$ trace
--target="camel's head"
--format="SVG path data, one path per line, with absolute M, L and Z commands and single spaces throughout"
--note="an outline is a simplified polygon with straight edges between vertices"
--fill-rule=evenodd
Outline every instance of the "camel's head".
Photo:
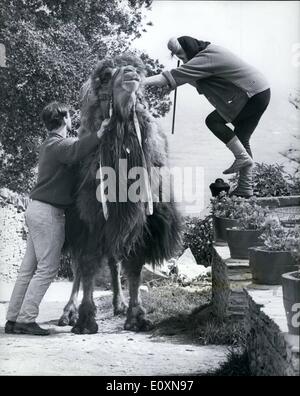
M 113 77 L 112 85 L 113 99 L 113 108 L 116 113 L 122 120 L 126 120 L 129 116 L 131 110 L 136 100 L 136 93 L 139 87 L 141 79 L 135 68 L 130 65 L 117 68 Z
M 136 100 L 136 96 L 140 94 L 140 83 L 145 73 L 145 67 L 142 61 L 137 56 L 130 54 L 123 54 L 112 59 L 106 59 L 98 64 L 92 76 L 92 88 L 100 103 L 106 118 L 107 118 L 109 105 L 111 105 L 116 116 L 123 121 L 127 119 Z

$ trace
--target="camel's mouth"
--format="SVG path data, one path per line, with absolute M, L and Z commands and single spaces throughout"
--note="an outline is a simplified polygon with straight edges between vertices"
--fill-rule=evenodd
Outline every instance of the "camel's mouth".
M 130 82 L 135 81 L 140 82 L 140 77 L 138 75 L 134 76 L 124 75 L 123 82 Z
M 141 79 L 140 75 L 134 67 L 128 65 L 120 68 L 116 70 L 113 76 L 112 82 L 113 96 L 118 101 L 124 105 L 128 103 L 128 98 L 134 93 L 138 91 L 140 85 Z M 124 112 L 122 111 L 122 112 L 124 116 Z
M 123 80 L 122 85 L 123 89 L 128 92 L 130 93 L 135 92 L 138 90 L 140 84 L 140 80 L 133 79 L 129 79 L 127 80 Z
M 136 70 L 130 67 L 128 67 L 124 69 L 123 74 L 123 82 L 137 82 L 139 83 L 141 79 L 140 78 L 140 77 L 136 71 Z

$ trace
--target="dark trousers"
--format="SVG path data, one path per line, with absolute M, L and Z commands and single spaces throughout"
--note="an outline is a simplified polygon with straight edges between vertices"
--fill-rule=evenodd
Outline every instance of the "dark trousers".
M 234 131 L 226 125 L 227 121 L 222 117 L 219 114 L 216 110 L 209 114 L 206 120 L 206 125 L 220 140 L 226 144 L 236 135 L 252 158 L 252 154 L 250 146 L 250 138 L 257 126 L 261 117 L 265 111 L 270 101 L 271 94 L 270 89 L 264 91 L 255 95 L 251 98 L 249 100 L 235 119 L 231 122 L 234 127 Z

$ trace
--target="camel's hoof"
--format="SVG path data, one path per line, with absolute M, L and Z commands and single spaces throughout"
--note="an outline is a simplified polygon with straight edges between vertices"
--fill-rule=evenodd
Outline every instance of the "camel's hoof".
M 152 330 L 154 326 L 153 325 L 151 321 L 146 318 L 145 310 L 141 307 L 135 307 L 128 310 L 127 317 L 127 319 L 125 323 L 124 328 L 126 330 L 137 332 L 142 332 L 140 331 L 146 332 Z
M 70 317 L 69 323 L 69 327 L 70 326 L 74 327 L 76 324 L 78 320 L 78 316 L 75 317 L 74 315 L 71 319 Z
M 65 326 L 75 326 L 78 320 L 78 312 L 72 312 L 74 311 L 67 313 L 66 313 L 62 315 L 58 322 L 58 326 L 62 327 Z
M 59 320 L 57 325 L 61 327 L 68 326 L 69 324 L 69 319 L 67 317 L 63 316 L 59 319 Z
M 151 331 L 154 327 L 153 323 L 150 320 L 146 319 L 142 319 L 138 321 L 137 320 L 133 320 L 129 321 L 127 320 L 124 326 L 124 329 L 129 331 L 140 332 L 146 332 Z
M 122 316 L 126 315 L 128 308 L 127 304 L 126 304 L 123 302 L 120 303 L 115 306 L 114 307 L 114 316 L 120 316 L 118 315 Z
M 77 334 L 96 334 L 98 331 L 98 326 L 96 322 L 92 322 L 94 323 L 85 324 L 81 324 L 83 325 L 77 323 L 72 329 L 72 333 Z

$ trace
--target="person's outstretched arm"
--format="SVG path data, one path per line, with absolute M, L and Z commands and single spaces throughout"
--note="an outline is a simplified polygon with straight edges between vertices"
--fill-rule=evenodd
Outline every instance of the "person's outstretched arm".
M 100 130 L 96 133 L 87 135 L 80 139 L 72 138 L 63 138 L 56 142 L 53 148 L 55 150 L 56 156 L 59 161 L 64 164 L 73 164 L 80 161 L 95 149 L 95 147 L 99 144 L 99 140 L 102 136 L 103 132 L 109 121 L 110 120 L 104 120 L 101 125 Z
M 143 81 L 143 85 L 146 86 L 153 86 L 162 87 L 167 86 L 169 85 L 168 81 L 164 76 L 163 74 L 157 74 L 159 75 L 155 75 L 148 77 L 146 77 Z
M 206 54 L 201 54 L 201 53 L 186 63 L 176 68 L 169 71 L 164 71 L 160 74 L 154 76 L 146 77 L 142 83 L 146 86 L 156 86 L 160 87 L 167 86 L 171 89 L 175 89 L 176 87 L 184 84 L 189 83 L 195 86 L 195 82 L 200 79 L 207 78 L 211 76 L 214 72 L 216 66 L 211 57 Z

